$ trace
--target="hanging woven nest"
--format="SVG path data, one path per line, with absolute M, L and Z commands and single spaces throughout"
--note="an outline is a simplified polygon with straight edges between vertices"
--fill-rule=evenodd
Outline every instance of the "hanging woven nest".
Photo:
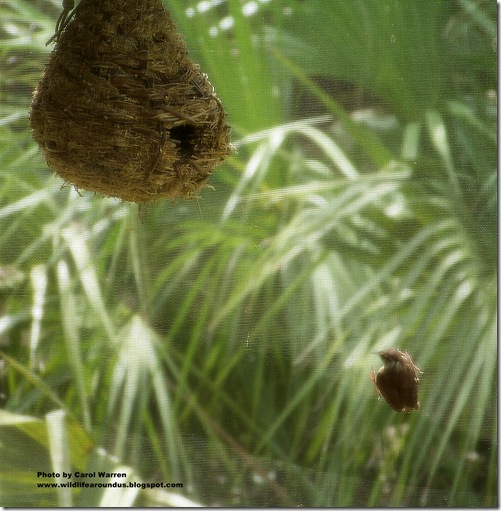
M 56 45 L 33 98 L 30 117 L 33 135 L 45 156 L 48 166 L 66 181 L 76 187 L 135 202 L 149 202 L 164 198 L 195 197 L 214 169 L 231 151 L 229 128 L 225 121 L 225 112 L 208 79 L 189 58 L 185 44 L 168 12 L 164 9 L 160 0 L 81 0 L 75 9 L 71 20 L 56 36 Z

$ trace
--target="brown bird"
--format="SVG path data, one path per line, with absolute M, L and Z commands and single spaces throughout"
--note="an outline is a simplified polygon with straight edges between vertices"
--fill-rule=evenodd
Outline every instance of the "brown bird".
M 371 379 L 376 386 L 378 395 L 383 397 L 390 406 L 398 412 L 409 412 L 420 408 L 420 404 L 418 400 L 418 388 L 419 384 L 418 373 L 422 372 L 412 361 L 408 353 L 395 349 L 388 349 L 378 353 L 385 365 L 379 369 L 376 375 L 373 368 L 371 374 Z

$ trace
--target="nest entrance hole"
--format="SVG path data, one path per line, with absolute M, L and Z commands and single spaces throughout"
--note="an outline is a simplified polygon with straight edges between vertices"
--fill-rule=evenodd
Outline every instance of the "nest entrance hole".
M 170 138 L 178 142 L 179 144 L 179 155 L 181 160 L 184 161 L 189 160 L 193 156 L 194 152 L 195 144 L 194 144 L 196 133 L 197 131 L 195 127 L 187 124 L 180 124 L 170 129 Z

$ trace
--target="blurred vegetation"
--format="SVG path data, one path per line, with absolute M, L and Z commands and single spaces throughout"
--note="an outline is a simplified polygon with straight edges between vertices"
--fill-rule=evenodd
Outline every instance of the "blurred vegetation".
M 61 8 L 60 0 L 2 0 L 0 4 L 0 502 L 4 506 L 110 505 L 377 506 L 497 506 L 497 35 L 495 2 L 484 0 L 379 0 L 165 1 L 187 41 L 192 57 L 208 74 L 226 108 L 237 152 L 216 173 L 198 201 L 163 202 L 144 209 L 65 186 L 49 172 L 31 137 L 27 119 L 31 95 L 51 48 L 45 46 Z M 419 412 L 399 415 L 378 399 L 368 373 L 381 364 L 375 352 L 388 346 L 407 350 L 422 370 Z M 145 489 L 39 489 L 37 470 L 126 471 L 131 481 L 184 483 L 184 488 L 170 491 Z

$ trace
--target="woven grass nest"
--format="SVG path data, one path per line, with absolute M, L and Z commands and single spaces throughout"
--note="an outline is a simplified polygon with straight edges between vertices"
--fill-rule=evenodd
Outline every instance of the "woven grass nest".
M 208 79 L 189 58 L 186 46 L 169 14 L 159 0 L 80 0 L 71 20 L 57 36 L 56 45 L 33 97 L 30 118 L 33 135 L 45 156 L 48 166 L 66 181 L 76 187 L 139 203 L 154 201 L 162 198 L 195 197 L 214 169 L 231 151 L 230 129 L 225 120 L 225 112 Z

